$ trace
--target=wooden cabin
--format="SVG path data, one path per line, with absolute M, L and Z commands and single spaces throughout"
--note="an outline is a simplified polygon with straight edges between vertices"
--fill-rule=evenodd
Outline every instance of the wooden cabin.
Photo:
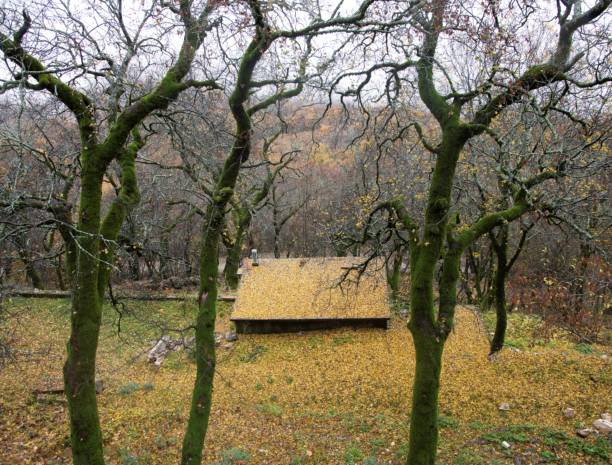
M 390 316 L 390 311 L 383 262 L 377 262 L 360 275 L 354 266 L 361 262 L 359 258 L 342 258 L 259 259 L 259 266 L 245 267 L 231 318 L 238 333 L 261 333 L 292 332 L 343 327 L 364 327 L 387 328 Z

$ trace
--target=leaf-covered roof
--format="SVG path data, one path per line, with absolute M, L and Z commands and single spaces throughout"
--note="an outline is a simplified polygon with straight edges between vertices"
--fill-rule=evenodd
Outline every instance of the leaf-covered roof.
M 233 320 L 328 319 L 389 318 L 389 309 L 383 263 L 376 263 L 370 267 L 359 277 L 357 271 L 349 269 L 360 262 L 360 258 L 341 258 L 262 259 L 259 266 L 248 267 L 243 274 L 232 316 Z

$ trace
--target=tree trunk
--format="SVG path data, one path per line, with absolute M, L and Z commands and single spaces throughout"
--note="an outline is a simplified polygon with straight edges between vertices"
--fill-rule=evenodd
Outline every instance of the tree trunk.
M 233 290 L 237 289 L 239 282 L 238 270 L 240 265 L 240 260 L 245 238 L 250 227 L 252 216 L 247 205 L 236 206 L 236 233 L 234 241 L 229 249 L 224 270 L 224 275 L 225 283 L 228 288 Z
M 103 170 L 96 170 L 84 162 L 81 184 L 78 243 L 77 266 L 75 270 L 71 317 L 71 334 L 67 347 L 67 359 L 64 366 L 64 382 L 70 420 L 72 453 L 74 465 L 104 465 L 102 438 L 96 399 L 95 378 L 96 355 L 101 317 L 101 305 L 98 290 L 98 268 L 99 234 Z
M 199 306 L 196 324 L 196 344 L 195 348 L 196 366 L 196 374 L 188 423 L 182 447 L 181 465 L 200 465 L 212 400 L 212 394 L 215 365 L 214 329 L 216 316 L 216 308 L 219 243 L 224 225 L 225 210 L 233 195 L 241 164 L 249 158 L 251 139 L 251 119 L 244 106 L 249 97 L 249 86 L 255 66 L 269 45 L 266 37 L 258 33 L 249 46 L 240 64 L 237 82 L 229 99 L 229 105 L 236 124 L 235 139 L 216 184 L 212 198 L 203 220 L 200 265 L 200 277 Z
M 102 437 L 97 406 L 95 380 L 96 357 L 101 319 L 102 302 L 109 279 L 117 237 L 130 207 L 139 201 L 139 197 L 134 164 L 137 153 L 143 144 L 135 132 L 135 139 L 117 158 L 121 171 L 121 187 L 102 223 L 101 216 L 102 183 L 106 167 L 90 158 L 93 154 L 87 152 L 82 155 L 83 167 L 81 178 L 81 187 L 78 232 L 77 265 L 74 269 L 71 321 L 71 333 L 67 349 L 67 359 L 64 366 L 64 383 L 70 418 L 73 465 L 104 465 Z M 101 248 L 100 236 L 104 242 Z
M 29 252 L 29 245 L 24 236 L 19 234 L 15 236 L 15 240 L 19 256 L 24 265 L 27 279 L 31 282 L 32 286 L 37 289 L 44 289 L 44 283 L 37 270 Z
M 196 378 L 192 394 L 192 399 L 189 418 L 185 436 L 183 441 L 181 465 L 200 465 L 202 458 L 202 451 L 207 429 L 212 401 L 214 373 L 216 361 L 214 332 L 216 313 L 218 262 L 218 245 L 223 223 L 223 214 L 225 206 L 221 207 L 214 202 L 209 208 L 203 224 L 200 264 L 200 285 L 198 301 L 199 306 L 196 324 L 196 348 L 195 352 L 196 366 Z
M 391 292 L 391 296 L 394 301 L 398 298 L 398 294 L 401 282 L 401 267 L 403 259 L 403 253 L 401 250 L 397 250 L 394 255 L 393 259 L 392 266 L 387 268 L 387 279 Z
M 66 286 L 64 280 L 63 272 L 64 266 L 62 259 L 63 254 L 59 254 L 57 257 L 55 267 L 56 275 L 58 284 L 58 288 L 61 290 L 66 290 Z
M 497 266 L 495 276 L 495 283 L 494 287 L 495 293 L 496 325 L 494 334 L 490 348 L 490 355 L 502 350 L 504 344 L 507 325 L 507 313 L 505 287 L 508 273 L 507 262 L 508 238 L 508 225 L 501 226 L 500 234 L 494 247 L 497 258 Z
M 168 259 L 169 255 L 169 239 L 168 235 L 164 233 L 160 239 L 159 262 L 159 274 L 160 280 L 166 279 L 171 276 L 171 272 L 169 263 Z
M 234 244 L 229 248 L 224 269 L 224 275 L 225 283 L 228 288 L 233 290 L 237 289 L 239 282 L 238 270 L 240 265 L 240 261 L 244 239 L 244 235 L 237 235 Z
M 416 357 L 413 390 L 410 431 L 409 452 L 406 465 L 434 465 L 437 451 L 438 431 L 438 396 L 441 366 L 441 358 L 445 339 L 440 338 L 436 333 L 433 296 L 433 279 L 436 261 L 427 256 L 428 250 L 416 245 L 411 252 L 411 314 L 408 326 L 412 334 Z
M 275 258 L 278 259 L 281 257 L 280 246 L 280 238 L 281 228 L 278 217 L 279 213 L 276 207 L 276 204 L 274 204 L 273 209 L 273 218 L 274 240 L 274 245 L 273 249 Z
M 456 294 L 456 284 L 459 277 L 459 266 L 463 248 L 456 244 L 448 243 L 448 250 L 443 250 L 445 239 L 449 240 L 448 229 L 450 201 L 455 169 L 464 141 L 464 135 L 460 127 L 451 121 L 444 129 L 439 151 L 429 189 L 423 236 L 419 242 L 415 236 L 410 253 L 411 299 L 411 313 L 409 325 L 414 341 L 416 357 L 415 377 L 412 404 L 409 451 L 406 465 L 435 465 L 438 437 L 438 396 L 441 368 L 441 359 L 445 342 L 453 323 Z M 439 287 L 440 300 L 438 314 L 434 310 L 433 284 L 438 261 L 442 255 L 444 259 Z
M 414 344 L 416 353 L 416 366 L 413 390 L 412 406 L 410 428 L 410 446 L 407 465 L 434 465 L 437 452 L 438 436 L 438 395 L 439 391 L 442 353 L 444 345 L 443 341 L 438 342 L 432 336 L 424 334 L 420 331 L 413 331 Z
M 188 423 L 182 447 L 182 465 L 200 465 L 202 458 L 202 451 L 207 430 L 211 405 L 215 363 L 215 350 L 214 331 L 216 312 L 219 243 L 223 228 L 225 209 L 232 195 L 242 160 L 248 155 L 249 132 L 239 128 L 238 137 L 226 162 L 213 196 L 213 201 L 208 208 L 203 222 L 200 267 L 199 309 L 196 324 L 196 345 L 195 349 L 196 365 L 196 374 Z

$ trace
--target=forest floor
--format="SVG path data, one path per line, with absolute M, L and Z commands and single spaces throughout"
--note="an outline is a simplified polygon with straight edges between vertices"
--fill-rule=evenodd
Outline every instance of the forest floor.
M 206 464 L 299 465 L 401 464 L 406 453 L 411 392 L 414 364 L 411 337 L 402 318 L 394 316 L 390 330 L 335 330 L 286 335 L 241 335 L 232 348 L 219 348 L 213 407 L 205 451 Z M 456 327 L 445 349 L 440 404 L 441 432 L 438 463 L 442 465 L 608 464 L 612 454 L 611 443 L 604 437 L 578 438 L 575 429 L 588 426 L 612 407 L 612 372 L 607 348 L 574 344 L 561 337 L 547 341 L 532 336 L 538 333 L 538 320 L 517 315 L 511 317 L 509 343 L 514 349 L 507 348 L 493 361 L 487 360 L 488 344 L 485 323 L 468 309 L 458 309 Z M 192 304 L 177 302 L 126 302 L 120 313 L 108 305 L 104 310 L 97 371 L 105 386 L 98 398 L 108 463 L 126 465 L 177 464 L 194 380 L 194 365 L 186 352 L 172 353 L 158 369 L 146 361 L 146 352 L 165 327 L 183 328 L 190 324 L 195 310 Z M 3 303 L 12 316 L 6 320 L 0 334 L 11 336 L 16 360 L 0 368 L 0 465 L 40 464 L 55 465 L 70 463 L 67 411 L 62 395 L 35 399 L 31 390 L 60 386 L 69 324 L 69 302 L 65 300 L 16 298 Z M 221 303 L 218 331 L 229 331 L 229 305 Z M 567 406 L 576 410 L 574 418 L 566 418 L 562 412 Z M 498 409 L 503 402 L 509 404 L 508 412 Z

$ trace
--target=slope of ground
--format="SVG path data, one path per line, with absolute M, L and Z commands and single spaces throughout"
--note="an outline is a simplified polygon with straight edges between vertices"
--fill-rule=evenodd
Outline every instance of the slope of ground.
M 287 335 L 245 335 L 229 349 L 220 348 L 212 417 L 206 448 L 206 463 L 268 465 L 303 464 L 400 464 L 405 454 L 414 362 L 411 338 L 403 321 L 394 317 L 390 330 L 340 330 Z M 602 438 L 577 439 L 575 428 L 589 424 L 612 406 L 610 363 L 599 353 L 582 353 L 564 342 L 520 351 L 506 350 L 494 361 L 486 361 L 487 342 L 481 322 L 470 310 L 459 309 L 455 328 L 445 351 L 441 398 L 441 435 L 439 463 L 444 465 L 511 464 L 607 464 L 611 446 Z M 178 463 L 182 433 L 185 426 L 195 368 L 185 352 L 173 353 L 158 370 L 145 361 L 150 342 L 164 332 L 187 327 L 195 311 L 191 305 L 172 302 L 127 302 L 125 308 L 105 308 L 99 356 L 99 376 L 105 384 L 99 403 L 108 463 L 126 465 L 167 464 Z M 7 304 L 16 316 L 8 320 L 17 355 L 17 362 L 0 369 L 0 464 L 68 464 L 70 455 L 65 403 L 60 395 L 41 401 L 33 400 L 31 389 L 61 384 L 61 371 L 68 328 L 69 303 L 63 300 L 15 299 Z M 227 330 L 228 308 L 223 303 L 219 331 Z M 561 412 L 565 407 L 574 407 L 576 416 L 568 420 Z M 499 411 L 500 403 L 509 403 L 510 411 Z

